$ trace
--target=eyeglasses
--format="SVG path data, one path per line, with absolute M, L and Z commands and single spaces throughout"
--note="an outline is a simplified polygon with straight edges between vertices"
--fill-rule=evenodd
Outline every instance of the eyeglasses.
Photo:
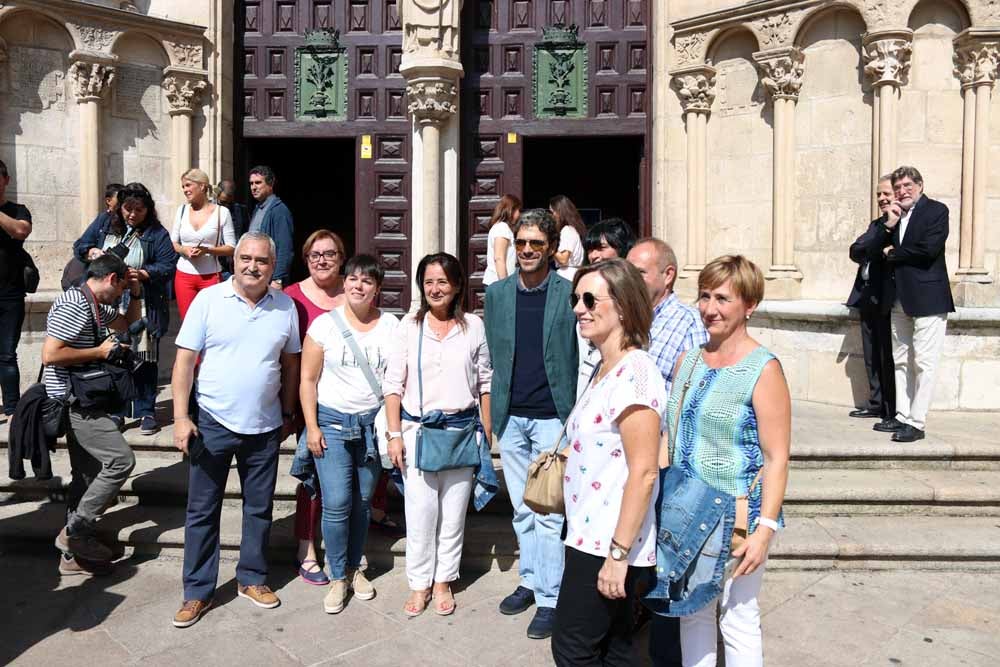
M 913 182 L 907 183 L 896 183 L 893 187 L 894 190 L 912 190 L 917 187 L 917 184 Z
M 532 250 L 538 252 L 544 250 L 547 245 L 547 241 L 536 239 L 516 239 L 514 243 L 516 250 L 523 250 L 528 244 Z
M 314 251 L 307 254 L 308 260 L 313 263 L 319 262 L 322 257 L 328 260 L 335 260 L 341 253 L 337 250 L 327 250 L 329 251 L 320 252 Z
M 598 301 L 609 300 L 613 298 L 609 296 L 597 296 L 590 292 L 585 292 L 581 295 L 574 292 L 569 295 L 569 300 L 571 308 L 575 308 L 578 303 L 582 300 L 585 308 L 589 311 L 593 311 L 596 306 Z

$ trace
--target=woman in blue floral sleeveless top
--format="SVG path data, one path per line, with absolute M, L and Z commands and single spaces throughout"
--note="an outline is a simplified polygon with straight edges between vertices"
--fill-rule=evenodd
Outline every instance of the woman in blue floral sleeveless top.
M 787 482 L 791 424 L 789 390 L 778 359 L 751 337 L 746 325 L 764 293 L 764 278 L 759 268 L 743 256 L 723 256 L 712 261 L 700 272 L 698 280 L 698 308 L 711 340 L 700 350 L 691 350 L 679 360 L 667 409 L 672 441 L 661 453 L 661 465 L 678 465 L 688 474 L 729 495 L 748 497 L 747 540 L 732 552 L 733 576 L 727 580 L 719 600 L 720 610 L 718 625 L 725 643 L 726 665 L 744 667 L 763 665 L 763 655 L 758 596 L 771 539 L 784 524 L 781 511 Z M 682 662 L 686 666 L 716 665 L 716 604 L 709 604 L 697 613 L 680 619 Z M 680 410 L 676 436 L 671 432 Z

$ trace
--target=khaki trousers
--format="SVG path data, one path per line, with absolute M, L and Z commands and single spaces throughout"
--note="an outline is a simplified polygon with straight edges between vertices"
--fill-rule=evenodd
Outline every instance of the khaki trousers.
M 907 316 L 897 302 L 891 313 L 891 330 L 896 396 L 896 419 L 924 431 L 926 418 L 933 395 L 935 376 L 946 334 L 947 314 L 916 317 Z

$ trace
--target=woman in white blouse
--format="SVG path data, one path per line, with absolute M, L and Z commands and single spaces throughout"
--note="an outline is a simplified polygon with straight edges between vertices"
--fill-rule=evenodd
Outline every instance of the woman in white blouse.
M 178 210 L 170 236 L 175 250 L 178 254 L 174 283 L 179 313 L 182 320 L 198 292 L 220 281 L 221 266 L 217 257 L 233 255 L 236 243 L 232 220 L 228 209 L 211 202 L 209 198 L 211 187 L 207 174 L 198 169 L 190 169 L 182 175 L 181 185 L 186 201 Z
M 449 583 L 458 579 L 466 512 L 473 486 L 473 466 L 432 472 L 418 469 L 416 443 L 420 416 L 439 411 L 447 422 L 479 419 L 487 442 L 491 441 L 489 407 L 489 397 L 492 369 L 482 319 L 463 310 L 466 279 L 459 260 L 445 252 L 425 256 L 417 267 L 416 280 L 421 300 L 419 311 L 403 318 L 397 343 L 391 351 L 384 384 L 390 460 L 403 473 L 406 523 L 406 572 L 411 593 L 404 607 L 404 614 L 417 617 L 434 599 L 434 611 L 441 616 L 453 613 L 456 605 Z M 417 375 L 422 376 L 422 399 Z
M 483 285 L 487 286 L 499 280 L 503 280 L 513 273 L 516 263 L 516 258 L 513 244 L 514 240 L 513 229 L 519 218 L 522 205 L 520 199 L 507 193 L 501 199 L 496 206 L 491 217 L 489 231 L 487 239 L 486 264 L 483 275 Z
M 664 381 L 653 359 L 646 352 L 653 311 L 639 271 L 624 260 L 613 258 L 578 270 L 570 299 L 582 332 L 601 352 L 601 365 L 568 419 L 564 491 L 567 526 L 565 566 L 557 605 L 552 650 L 556 665 L 599 664 L 631 665 L 640 662 L 632 638 L 632 605 L 637 580 L 656 563 L 654 502 L 658 485 L 658 454 L 661 418 L 666 402 Z
M 326 613 L 335 614 L 343 610 L 348 588 L 361 600 L 373 599 L 376 591 L 360 570 L 370 518 L 370 501 L 381 472 L 375 429 L 375 419 L 382 403 L 381 383 L 387 366 L 390 350 L 396 342 L 397 317 L 380 311 L 375 304 L 385 272 L 371 255 L 358 255 L 347 261 L 345 268 L 344 289 L 346 303 L 318 316 L 309 327 L 303 346 L 301 366 L 300 399 L 306 430 L 303 437 L 311 454 L 322 492 L 322 530 L 331 582 L 323 605 Z
M 555 218 L 560 236 L 559 246 L 554 258 L 558 265 L 557 273 L 568 280 L 572 280 L 576 271 L 584 262 L 583 238 L 586 234 L 586 228 L 574 203 L 566 195 L 556 195 L 550 199 L 549 208 Z

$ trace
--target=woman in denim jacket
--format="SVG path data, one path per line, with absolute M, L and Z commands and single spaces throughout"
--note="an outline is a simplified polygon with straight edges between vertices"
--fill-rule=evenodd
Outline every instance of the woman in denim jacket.
M 381 406 L 381 390 L 376 394 L 368 381 L 363 365 L 367 364 L 378 383 L 384 376 L 390 348 L 394 343 L 398 321 L 394 315 L 381 312 L 375 305 L 384 275 L 382 268 L 371 255 L 357 255 L 346 263 L 344 285 L 346 303 L 317 317 L 310 326 L 304 340 L 301 366 L 300 399 L 306 430 L 303 437 L 311 454 L 322 492 L 322 528 L 331 582 L 324 603 L 324 611 L 333 615 L 343 610 L 349 587 L 360 600 L 373 599 L 375 591 L 360 569 L 368 529 L 371 497 L 381 472 L 381 464 L 376 443 L 375 417 Z M 365 358 L 359 360 L 341 330 L 345 328 Z
M 667 424 L 673 424 L 678 410 L 682 410 L 676 441 L 661 451 L 661 466 L 674 465 L 716 489 L 735 497 L 748 496 L 748 538 L 731 553 L 732 577 L 725 582 L 721 596 L 694 613 L 680 618 L 682 661 L 685 667 L 716 665 L 716 606 L 720 608 L 718 626 L 724 639 L 726 663 L 729 667 L 756 667 L 764 664 L 758 595 L 772 536 L 783 524 L 781 509 L 786 489 L 790 442 L 791 413 L 789 390 L 777 358 L 750 336 L 746 325 L 763 296 L 765 278 L 758 267 L 742 256 L 723 256 L 712 261 L 698 274 L 698 307 L 710 339 L 703 349 L 690 351 L 677 361 L 675 381 L 668 406 Z M 657 634 L 657 616 L 650 637 Z

